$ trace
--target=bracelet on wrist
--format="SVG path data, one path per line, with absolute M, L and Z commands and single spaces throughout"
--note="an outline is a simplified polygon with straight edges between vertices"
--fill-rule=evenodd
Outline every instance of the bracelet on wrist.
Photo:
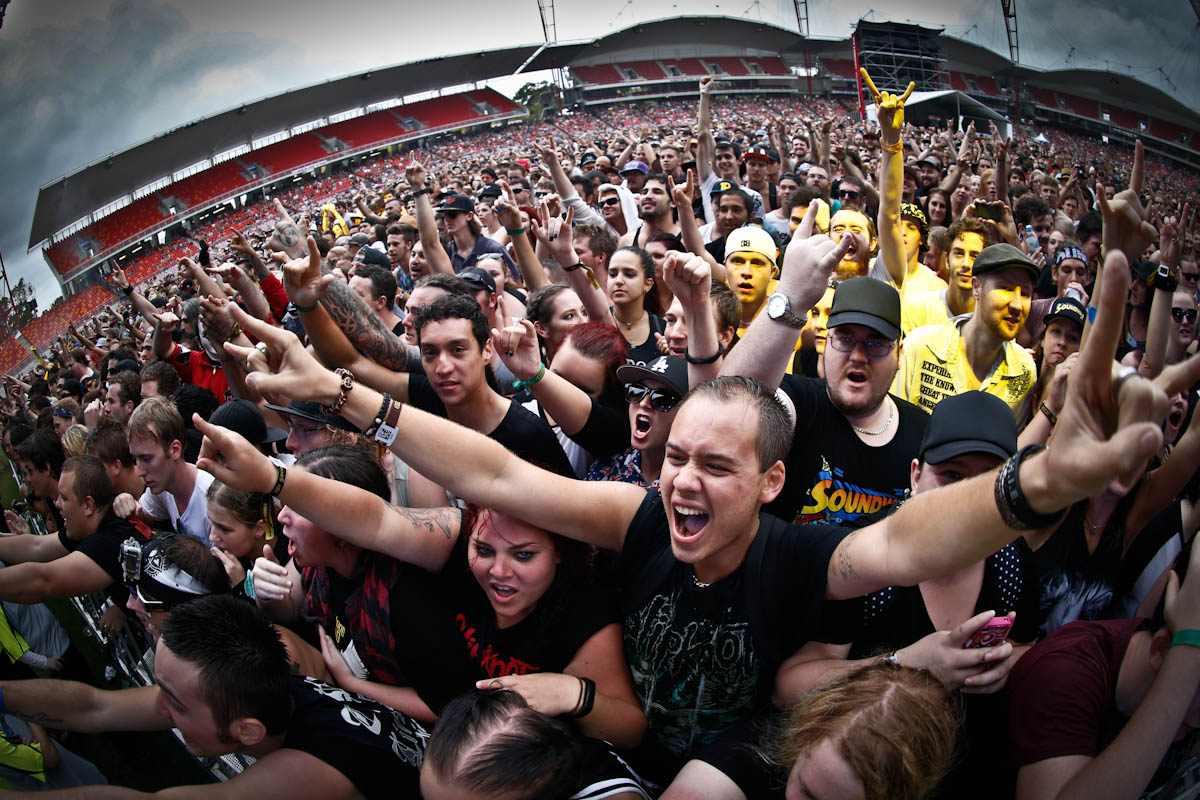
M 1170 644 L 1171 648 L 1180 645 L 1186 645 L 1196 647 L 1200 647 L 1200 629 L 1180 629 L 1174 633 Z
M 572 272 L 585 267 L 585 265 L 581 261 L 569 266 L 564 266 L 563 268 L 565 272 Z
M 339 395 L 331 405 L 323 407 L 323 412 L 328 416 L 339 416 L 347 398 L 347 393 L 353 388 L 354 376 L 349 370 L 343 368 L 339 368 L 334 371 L 341 378 L 340 390 Z
M 308 307 L 304 307 L 294 304 L 296 311 L 303 313 L 311 312 L 315 310 L 319 305 L 319 301 Z
M 131 296 L 134 290 L 133 285 L 128 285 L 122 288 L 123 294 L 127 297 Z
M 1050 527 L 1060 521 L 1066 512 L 1066 508 L 1046 514 L 1037 512 L 1030 506 L 1021 486 L 1019 474 L 1021 463 L 1031 456 L 1046 449 L 1042 444 L 1032 444 L 1021 449 L 1003 464 L 997 476 L 994 486 L 994 496 L 998 511 L 1006 525 L 1013 530 L 1038 530 Z
M 1052 427 L 1056 425 L 1057 421 L 1057 415 L 1052 411 L 1049 408 L 1044 401 L 1039 404 L 1039 411 L 1047 417 Z
M 373 438 L 385 420 L 387 414 L 390 409 L 392 398 L 389 393 L 384 393 L 382 399 L 381 406 L 371 424 L 363 431 L 363 435 L 369 439 Z
M 285 485 L 287 471 L 286 467 L 281 464 L 276 463 L 275 465 L 277 472 L 275 483 L 269 493 L 273 497 L 278 497 L 281 493 Z
M 515 390 L 519 390 L 523 388 L 530 387 L 542 380 L 546 373 L 546 366 L 543 364 L 539 364 L 539 369 L 537 373 L 528 379 L 518 379 L 513 381 L 512 385 Z
M 578 719 L 585 717 L 590 714 L 594 707 L 596 686 L 594 681 L 588 678 L 582 677 L 577 678 L 581 682 L 580 697 L 574 711 L 566 715 L 571 718 Z
M 701 365 L 705 365 L 715 363 L 723 354 L 723 350 L 718 344 L 718 349 L 712 357 L 702 358 L 693 357 L 690 352 L 685 347 L 685 361 L 690 364 Z
M 525 233 L 527 228 L 522 227 L 517 229 L 506 229 L 506 233 L 511 236 L 521 235 Z
M 414 199 L 417 197 L 424 195 L 428 195 L 432 193 L 432 189 L 428 186 L 414 191 L 410 193 Z
M 893 145 L 885 144 L 881 140 L 880 147 L 884 152 L 892 154 L 899 154 L 903 149 L 903 140 L 899 140 Z

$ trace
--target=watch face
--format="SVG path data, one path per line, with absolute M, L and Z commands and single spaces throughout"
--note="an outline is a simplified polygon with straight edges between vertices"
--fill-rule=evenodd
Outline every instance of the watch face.
M 774 294 L 768 299 L 767 310 L 769 318 L 777 318 L 783 315 L 787 310 L 787 299 L 783 296 L 778 294 Z

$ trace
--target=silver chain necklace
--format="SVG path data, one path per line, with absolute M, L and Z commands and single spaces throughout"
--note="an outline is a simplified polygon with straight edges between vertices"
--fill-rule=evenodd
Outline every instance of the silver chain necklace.
M 852 428 L 860 434 L 874 436 L 882 434 L 890 428 L 894 418 L 895 406 L 889 403 L 889 411 L 887 419 L 883 426 L 877 430 L 873 431 L 856 426 L 852 424 Z
M 709 587 L 713 584 L 701 582 L 693 572 L 693 582 L 696 588 L 704 589 Z

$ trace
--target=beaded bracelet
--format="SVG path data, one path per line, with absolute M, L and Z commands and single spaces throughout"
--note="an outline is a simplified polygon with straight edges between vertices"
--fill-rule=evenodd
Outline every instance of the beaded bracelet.
M 323 408 L 323 412 L 328 416 L 338 416 L 347 399 L 347 393 L 353 388 L 354 376 L 350 371 L 344 368 L 339 368 L 334 371 L 341 379 L 340 392 L 338 398 L 330 405 Z

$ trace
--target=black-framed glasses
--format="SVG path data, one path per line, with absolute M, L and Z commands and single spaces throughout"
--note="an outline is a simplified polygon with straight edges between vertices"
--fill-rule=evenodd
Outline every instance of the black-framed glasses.
M 839 352 L 852 353 L 861 345 L 869 360 L 876 361 L 883 359 L 891 352 L 895 343 L 889 340 L 875 337 L 871 337 L 864 339 L 859 339 L 849 333 L 830 332 L 826 342 Z
M 1177 323 L 1183 323 L 1186 318 L 1187 323 L 1191 324 L 1196 322 L 1198 312 L 1196 308 L 1186 309 L 1176 307 L 1171 308 L 1172 319 Z
M 858 191 L 850 190 L 839 190 L 838 194 L 840 198 L 844 199 L 857 200 L 861 194 Z
M 620 204 L 620 197 L 609 197 L 599 201 L 600 206 L 611 206 Z
M 673 392 L 651 388 L 639 383 L 626 384 L 625 391 L 625 400 L 632 405 L 641 403 L 643 399 L 647 399 L 652 409 L 664 413 L 670 412 L 680 400 L 681 396 Z

